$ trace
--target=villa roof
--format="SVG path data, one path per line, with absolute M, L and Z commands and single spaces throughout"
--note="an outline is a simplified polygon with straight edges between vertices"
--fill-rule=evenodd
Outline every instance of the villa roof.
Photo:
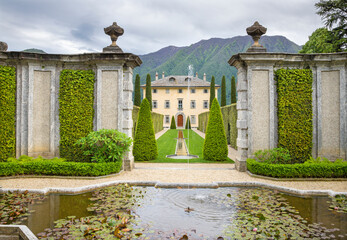
M 193 76 L 175 76 L 171 75 L 151 82 L 151 87 L 188 87 L 188 83 L 190 87 L 210 87 L 210 82 L 208 82 Z M 220 86 L 216 84 L 214 87 L 219 88 Z M 146 87 L 146 84 L 142 85 L 140 86 L 142 87 Z M 192 80 L 188 81 L 188 78 Z

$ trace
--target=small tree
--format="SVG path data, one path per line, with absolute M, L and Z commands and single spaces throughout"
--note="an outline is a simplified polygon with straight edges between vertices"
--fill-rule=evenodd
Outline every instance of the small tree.
M 134 105 L 136 106 L 140 106 L 141 102 L 141 98 L 140 83 L 140 77 L 138 73 L 136 76 L 135 82 L 134 97 Z
M 236 87 L 235 78 L 236 77 L 232 76 L 231 81 L 231 104 L 236 103 Z
M 223 122 L 222 115 L 217 99 L 214 99 L 211 108 L 208 120 L 207 128 L 204 142 L 203 151 L 203 156 L 205 160 L 216 161 L 222 161 L 227 160 L 228 152 L 227 140 L 225 134 Z
M 210 109 L 212 105 L 212 101 L 214 100 L 215 96 L 215 80 L 214 76 L 212 76 L 210 86 Z
M 146 81 L 146 97 L 150 104 L 150 109 L 152 112 L 152 100 L 151 85 L 151 78 L 150 74 L 147 74 Z
M 185 129 L 191 129 L 191 124 L 189 116 L 188 115 L 185 127 Z
M 136 161 L 147 161 L 155 159 L 158 155 L 157 143 L 155 137 L 152 119 L 150 109 L 150 105 L 149 100 L 145 98 L 142 102 L 140 108 L 138 118 L 134 142 L 133 151 L 133 155 Z
M 221 85 L 221 107 L 226 106 L 226 86 L 225 77 L 223 74 Z
M 170 129 L 176 129 L 175 119 L 173 115 L 171 121 Z

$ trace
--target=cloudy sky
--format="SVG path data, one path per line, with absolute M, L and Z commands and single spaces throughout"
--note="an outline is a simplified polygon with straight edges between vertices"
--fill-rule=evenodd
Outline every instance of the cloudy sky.
M 30 48 L 38 48 L 50 53 L 71 53 L 100 52 L 103 48 L 111 43 L 110 38 L 104 34 L 103 28 L 109 26 L 115 21 L 125 30 L 124 35 L 118 39 L 117 44 L 126 52 L 137 54 L 144 54 L 156 51 L 169 45 L 180 46 L 188 46 L 203 39 L 208 39 L 213 37 L 224 38 L 229 38 L 240 35 L 246 35 L 245 29 L 257 21 L 268 29 L 266 35 L 282 35 L 300 45 L 304 44 L 315 29 L 324 25 L 316 12 L 314 5 L 319 0 L 162 0 L 0 0 L 0 41 L 6 42 L 9 46 L 8 51 L 19 51 Z

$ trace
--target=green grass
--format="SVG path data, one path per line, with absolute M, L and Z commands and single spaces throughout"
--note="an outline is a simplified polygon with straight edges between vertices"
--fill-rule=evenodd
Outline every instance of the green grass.
M 178 129 L 171 129 L 157 139 L 158 151 L 158 155 L 157 159 L 147 162 L 156 163 L 188 163 L 188 159 L 175 159 L 167 158 L 166 155 L 171 155 L 175 154 L 177 140 L 178 134 Z M 198 155 L 200 158 L 189 159 L 189 163 L 235 163 L 230 159 L 223 162 L 207 161 L 202 158 L 202 154 L 204 139 L 192 130 L 189 130 L 189 141 L 186 139 L 186 144 L 189 149 L 189 153 L 193 155 Z M 187 138 L 188 138 L 188 130 L 183 130 L 184 138 Z

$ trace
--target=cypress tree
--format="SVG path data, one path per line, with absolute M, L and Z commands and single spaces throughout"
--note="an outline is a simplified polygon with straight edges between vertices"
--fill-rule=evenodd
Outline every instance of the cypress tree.
M 188 115 L 185 127 L 185 129 L 191 129 L 191 125 L 189 116 Z
M 150 109 L 152 112 L 152 100 L 151 85 L 151 78 L 150 74 L 147 74 L 146 81 L 146 97 L 150 104 Z
M 157 144 L 154 131 L 152 119 L 151 114 L 149 101 L 145 98 L 141 103 L 139 112 L 138 119 L 134 141 L 133 150 L 133 155 L 136 161 L 147 161 L 155 159 L 158 155 Z
M 140 85 L 140 77 L 138 73 L 136 76 L 135 82 L 134 97 L 134 105 L 136 106 L 140 106 L 141 102 L 141 98 Z
M 210 109 L 212 105 L 212 101 L 214 100 L 215 96 L 215 80 L 214 76 L 212 76 L 210 86 Z
M 216 98 L 215 98 L 212 103 L 208 120 L 207 128 L 204 142 L 203 151 L 203 157 L 205 160 L 216 161 L 222 161 L 227 160 L 228 153 L 228 149 L 226 135 L 225 133 L 221 110 L 218 102 Z
M 226 106 L 226 86 L 225 77 L 223 74 L 221 85 L 221 107 Z
M 236 87 L 235 78 L 236 77 L 232 76 L 231 81 L 231 104 L 236 103 Z
M 176 129 L 175 119 L 173 115 L 171 121 L 170 129 Z

